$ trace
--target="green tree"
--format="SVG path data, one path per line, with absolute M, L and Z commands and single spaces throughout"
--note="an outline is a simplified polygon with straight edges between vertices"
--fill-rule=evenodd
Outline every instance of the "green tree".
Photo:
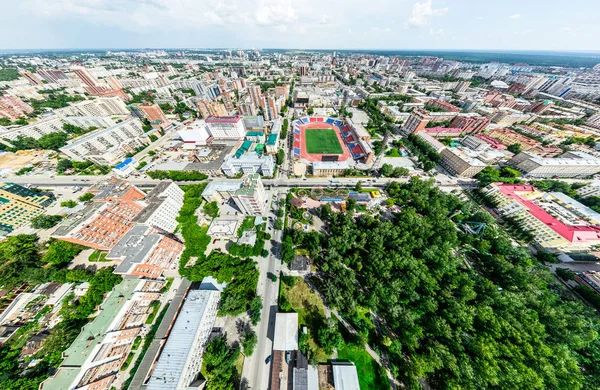
M 77 206 L 78 203 L 76 201 L 72 200 L 68 200 L 60 203 L 61 207 L 73 208 Z
M 262 300 L 259 296 L 255 296 L 250 303 L 248 312 L 252 325 L 257 325 L 260 320 L 261 314 L 261 313 L 263 306 Z
M 279 149 L 277 153 L 276 160 L 277 165 L 279 165 L 283 164 L 285 157 L 285 153 L 283 149 Z
M 245 327 L 247 328 L 243 331 L 241 344 L 244 355 L 247 357 L 251 356 L 253 353 L 258 340 L 256 333 L 249 327 Z
M 516 154 L 520 153 L 522 150 L 522 145 L 519 143 L 515 143 L 508 146 L 508 150 L 513 153 Z
M 60 148 L 66 145 L 66 142 L 68 138 L 67 134 L 63 132 L 55 132 L 57 133 L 52 133 L 44 135 L 38 139 L 39 146 L 43 149 L 49 150 L 53 150 L 57 151 Z
M 343 344 L 343 338 L 338 328 L 337 320 L 333 318 L 329 318 L 324 326 L 318 329 L 317 334 L 317 340 L 320 346 L 329 354 L 333 353 L 334 349 L 340 348 Z
M 53 227 L 61 221 L 62 217 L 58 215 L 46 215 L 42 214 L 35 217 L 31 219 L 31 226 L 35 229 L 48 229 Z
M 58 173 L 63 173 L 68 170 L 73 168 L 73 163 L 71 160 L 65 159 L 60 159 L 57 164 L 57 166 L 56 168 Z
M 65 241 L 58 240 L 52 242 L 49 246 L 45 254 L 42 259 L 42 261 L 52 264 L 63 264 L 71 262 L 85 247 Z
M 81 202 L 87 202 L 93 199 L 95 196 L 94 194 L 87 192 L 79 197 L 78 200 Z
M 204 213 L 214 219 L 215 218 L 217 217 L 219 213 L 219 209 L 218 205 L 216 201 L 212 201 L 204 204 L 203 209 Z

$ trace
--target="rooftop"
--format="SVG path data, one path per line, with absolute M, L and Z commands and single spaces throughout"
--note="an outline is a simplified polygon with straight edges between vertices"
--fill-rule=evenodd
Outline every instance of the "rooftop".
M 136 279 L 126 279 L 116 286 L 110 294 L 101 305 L 98 316 L 91 322 L 84 326 L 78 336 L 68 349 L 63 352 L 65 358 L 56 374 L 43 383 L 42 389 L 47 390 L 63 390 L 69 388 L 78 375 L 81 368 L 86 363 L 97 346 L 101 343 L 105 336 L 106 332 L 111 330 L 110 326 L 121 309 L 133 296 L 140 281 Z
M 526 196 L 536 191 L 534 187 L 530 185 L 522 185 L 496 184 L 501 193 L 520 204 L 527 209 L 530 214 L 570 242 L 580 242 L 600 240 L 600 227 L 596 226 L 584 226 L 580 225 L 576 226 L 567 225 L 558 219 L 552 216 L 545 210 Z
M 332 366 L 334 382 L 334 386 L 335 390 L 360 390 L 358 378 L 357 370 L 354 364 L 350 362 L 332 362 Z
M 276 313 L 274 340 L 273 343 L 273 350 L 284 351 L 293 351 L 298 349 L 298 313 Z
M 114 272 L 118 274 L 122 273 L 126 273 L 136 264 L 143 262 L 144 258 L 148 255 L 154 246 L 160 242 L 162 236 L 158 234 L 147 234 L 149 229 L 146 225 L 136 225 L 111 249 L 107 256 L 108 259 L 118 259 L 123 260 L 115 270 Z
M 160 390 L 179 389 L 178 384 L 193 347 L 197 341 L 198 333 L 202 323 L 202 319 L 207 313 L 211 300 L 218 299 L 220 294 L 218 291 L 196 290 L 190 290 L 171 330 L 147 385 L 147 390 Z

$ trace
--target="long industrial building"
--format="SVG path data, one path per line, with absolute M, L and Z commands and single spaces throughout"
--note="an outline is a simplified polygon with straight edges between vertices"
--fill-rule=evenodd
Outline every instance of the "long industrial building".
M 186 390 L 194 387 L 199 375 L 202 365 L 202 356 L 217 314 L 221 292 L 210 290 L 190 290 L 172 327 L 166 342 L 159 355 L 146 386 L 146 390 Z

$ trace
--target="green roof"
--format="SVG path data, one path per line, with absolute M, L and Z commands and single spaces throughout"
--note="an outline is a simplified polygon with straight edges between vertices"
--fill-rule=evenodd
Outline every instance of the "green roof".
M 48 379 L 43 385 L 43 390 L 61 390 L 68 389 L 75 378 L 79 373 L 82 367 L 88 360 L 95 347 L 103 341 L 105 334 L 109 329 L 110 325 L 126 302 L 133 297 L 136 287 L 140 281 L 136 279 L 128 279 L 119 284 L 115 288 L 100 306 L 100 312 L 94 320 L 84 326 L 78 336 L 68 349 L 64 351 L 63 355 L 65 358 L 54 377 Z
M 259 151 L 263 151 L 265 146 L 264 144 L 257 144 L 255 148 L 255 150 Z
M 254 132 L 247 132 L 246 135 L 247 137 L 254 136 L 264 136 L 264 132 L 261 132 L 258 131 Z
M 278 134 L 272 133 L 268 136 L 266 143 L 267 145 L 271 146 L 276 144 L 278 136 Z

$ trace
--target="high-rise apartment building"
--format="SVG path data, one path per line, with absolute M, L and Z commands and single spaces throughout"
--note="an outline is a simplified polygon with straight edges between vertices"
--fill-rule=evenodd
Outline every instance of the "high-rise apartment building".
M 87 191 L 95 195 L 92 202 L 80 211 L 72 214 L 62 223 L 54 233 L 53 237 L 62 240 L 100 250 L 110 250 L 135 226 L 134 219 L 144 208 L 143 200 L 146 196 L 143 191 L 123 180 L 117 178 L 113 178 L 108 181 L 99 183 Z
M 478 133 L 483 132 L 490 122 L 488 118 L 481 116 L 458 116 L 451 122 L 450 127 L 454 128 L 458 128 L 462 129 L 466 133 Z
M 264 99 L 263 112 L 263 116 L 265 120 L 274 120 L 278 118 L 279 114 L 279 101 L 275 98 L 271 96 L 265 96 Z
M 178 185 L 171 181 L 160 181 L 148 195 L 144 202 L 147 207 L 134 218 L 134 222 L 150 226 L 161 230 L 168 233 L 172 233 L 176 228 L 178 224 L 176 220 L 183 205 L 184 192 Z
M 244 138 L 246 134 L 246 130 L 241 116 L 231 116 L 209 117 L 206 121 L 210 135 L 215 139 L 240 139 Z
M 261 90 L 260 86 L 256 85 L 251 85 L 247 87 L 247 88 L 251 101 L 255 108 L 262 107 L 264 106 L 264 101 Z
M 37 72 L 38 75 L 43 78 L 46 82 L 51 83 L 58 83 L 62 80 L 68 80 L 69 78 L 63 71 L 51 69 L 38 69 Z
M 244 214 L 249 215 L 261 215 L 265 213 L 267 202 L 267 197 L 259 174 L 249 174 L 243 181 L 242 187 L 235 192 L 232 197 L 235 203 Z
M 431 119 L 428 112 L 424 110 L 420 109 L 414 109 L 411 114 L 404 124 L 403 128 L 406 133 L 417 133 L 422 130 L 426 128 L 426 124 L 427 125 Z
M 25 78 L 31 85 L 35 86 L 39 86 L 43 85 L 42 80 L 38 77 L 32 73 L 28 71 L 23 71 L 19 72 L 21 76 Z
M 90 133 L 83 136 L 61 148 L 60 151 L 76 161 L 81 161 L 88 160 L 100 165 L 107 165 L 111 166 L 117 163 L 124 158 L 126 154 L 135 152 L 138 148 L 146 146 L 150 141 L 147 135 L 144 131 L 140 120 L 136 118 L 130 118 L 111 127 Z

